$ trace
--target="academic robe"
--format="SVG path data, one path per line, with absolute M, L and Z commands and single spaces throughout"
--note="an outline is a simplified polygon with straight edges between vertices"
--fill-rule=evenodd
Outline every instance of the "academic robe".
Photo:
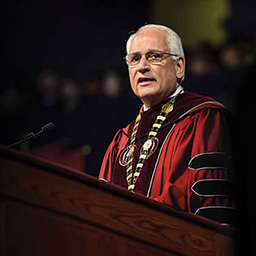
M 145 161 L 139 177 L 136 184 L 134 192 L 174 207 L 179 210 L 185 211 L 204 216 L 226 224 L 233 224 L 234 206 L 231 160 L 230 137 L 230 113 L 223 105 L 211 98 L 185 91 L 176 98 L 173 111 L 169 113 L 158 133 L 151 144 L 149 154 Z M 117 131 L 105 154 L 100 171 L 99 178 L 108 182 L 127 188 L 126 173 L 127 157 L 131 135 L 135 120 L 134 120 L 124 128 Z M 145 142 L 153 124 L 166 100 L 144 112 L 141 107 L 141 119 L 136 136 L 136 140 L 133 163 L 133 172 L 134 170 L 142 147 Z

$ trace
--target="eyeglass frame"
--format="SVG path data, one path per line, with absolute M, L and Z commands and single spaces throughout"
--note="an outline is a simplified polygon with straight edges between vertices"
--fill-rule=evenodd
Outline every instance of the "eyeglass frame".
M 160 63 L 166 58 L 171 56 L 175 56 L 176 57 L 180 55 L 181 54 L 177 54 L 166 52 L 161 51 L 157 50 L 151 50 L 147 52 L 143 54 L 142 54 L 138 52 L 133 53 L 129 54 L 127 54 L 124 58 L 125 61 L 128 66 L 135 66 L 139 65 L 140 62 L 143 55 L 146 57 L 147 61 L 151 64 L 155 64 Z M 152 60 L 149 60 L 149 56 L 146 56 L 151 53 L 157 53 L 162 55 L 161 60 L 159 61 L 154 62 L 154 59 L 152 63 Z M 139 59 L 138 63 L 134 64 L 129 63 L 127 58 L 129 55 L 133 55 L 136 56 L 136 54 L 140 55 L 140 59 Z M 165 58 L 164 55 L 167 55 Z

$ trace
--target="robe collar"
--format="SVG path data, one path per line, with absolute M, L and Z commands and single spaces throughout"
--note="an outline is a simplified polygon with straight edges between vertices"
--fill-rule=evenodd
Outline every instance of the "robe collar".
M 173 111 L 167 115 L 166 120 L 161 128 L 162 129 L 171 123 L 176 122 L 180 120 L 184 117 L 190 114 L 203 108 L 213 108 L 224 109 L 224 106 L 215 100 L 210 97 L 201 95 L 187 91 L 184 91 L 178 95 L 175 102 Z M 177 90 L 166 99 L 160 103 L 153 106 L 149 109 L 147 111 L 143 111 L 143 105 L 140 110 L 141 117 L 140 128 L 137 135 L 139 139 L 141 137 L 147 136 L 155 119 L 160 112 L 163 104 L 164 104 L 172 97 L 176 95 Z M 132 131 L 132 127 L 134 126 L 135 120 L 133 120 L 126 128 L 122 129 L 126 136 L 130 138 Z

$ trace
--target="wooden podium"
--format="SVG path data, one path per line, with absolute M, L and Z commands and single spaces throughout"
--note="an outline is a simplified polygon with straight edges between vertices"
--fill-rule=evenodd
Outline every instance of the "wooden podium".
M 127 191 L 85 174 L 17 151 L 0 147 L 0 256 L 69 256 L 80 255 L 99 256 L 103 255 L 126 256 L 130 255 L 149 256 L 234 256 L 233 241 L 234 229 L 221 225 L 215 222 L 190 214 L 177 211 L 168 206 Z

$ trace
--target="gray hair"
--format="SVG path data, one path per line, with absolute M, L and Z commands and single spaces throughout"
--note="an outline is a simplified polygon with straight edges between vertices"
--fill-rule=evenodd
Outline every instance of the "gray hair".
M 133 39 L 137 34 L 140 31 L 147 28 L 154 28 L 163 31 L 167 33 L 168 38 L 167 38 L 169 46 L 171 53 L 177 54 L 182 56 L 185 57 L 183 48 L 181 40 L 178 34 L 173 30 L 165 26 L 156 24 L 148 24 L 139 28 L 136 33 L 132 34 L 127 41 L 126 46 L 126 51 L 128 55 L 129 53 L 131 44 Z M 173 56 L 174 59 L 177 57 Z

